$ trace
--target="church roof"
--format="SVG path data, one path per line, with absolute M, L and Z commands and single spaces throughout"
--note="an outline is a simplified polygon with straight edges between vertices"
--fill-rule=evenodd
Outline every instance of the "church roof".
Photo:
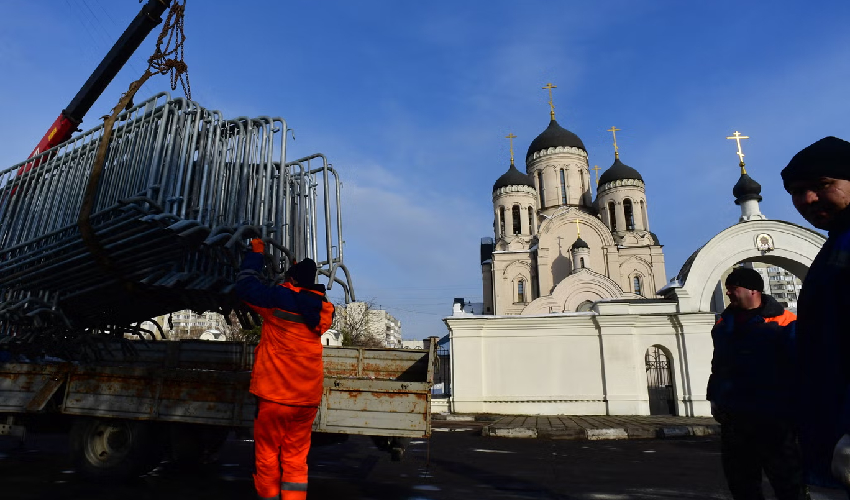
M 585 151 L 587 150 L 580 138 L 575 134 L 563 128 L 553 118 L 546 129 L 532 141 L 528 149 L 527 158 L 536 152 L 553 147 L 575 147 Z
M 571 247 L 571 249 L 585 248 L 589 248 L 588 244 L 579 236 L 576 240 Z
M 506 173 L 499 177 L 492 187 L 494 192 L 502 187 L 520 185 L 528 186 L 535 188 L 534 183 L 530 176 L 519 171 L 512 163 Z
M 735 197 L 735 203 L 739 204 L 745 201 L 752 200 L 761 201 L 762 197 L 760 196 L 761 186 L 746 173 L 742 173 L 742 174 L 738 181 L 733 188 L 733 194 Z
M 599 179 L 599 184 L 602 185 L 612 181 L 626 179 L 635 179 L 643 182 L 643 179 L 639 172 L 633 168 L 626 165 L 616 158 L 612 166 L 603 173 Z

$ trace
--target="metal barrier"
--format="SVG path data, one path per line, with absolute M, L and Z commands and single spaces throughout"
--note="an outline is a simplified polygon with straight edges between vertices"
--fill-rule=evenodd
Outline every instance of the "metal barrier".
M 91 331 L 118 332 L 122 327 L 179 309 L 237 311 L 244 322 L 247 311 L 231 294 L 246 241 L 261 236 L 267 243 L 267 279 L 275 279 L 292 261 L 310 257 L 316 260 L 330 290 L 336 282 L 344 289 L 346 301 L 354 299 L 350 276 L 343 262 L 338 174 L 321 154 L 286 163 L 286 121 L 270 117 L 224 119 L 219 112 L 161 93 L 119 115 L 102 170 L 90 219 L 97 242 L 96 249 L 84 243 L 77 222 L 102 131 L 100 126 L 8 169 L 0 170 L 0 335 L 29 335 L 47 332 Z

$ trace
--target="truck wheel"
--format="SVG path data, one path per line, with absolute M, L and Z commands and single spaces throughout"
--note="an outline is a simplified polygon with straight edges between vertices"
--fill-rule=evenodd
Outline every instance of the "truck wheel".
M 391 461 L 400 461 L 403 459 L 405 451 L 411 440 L 410 438 L 396 437 L 392 437 L 389 444 L 391 457 Z
M 71 428 L 70 437 L 71 458 L 77 469 L 86 476 L 103 480 L 121 480 L 141 475 L 152 470 L 161 460 L 163 448 L 157 426 L 150 422 L 136 421 L 117 419 L 77 418 Z

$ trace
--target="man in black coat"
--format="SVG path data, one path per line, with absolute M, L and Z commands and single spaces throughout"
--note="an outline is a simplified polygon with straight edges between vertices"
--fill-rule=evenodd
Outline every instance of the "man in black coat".
M 731 272 L 724 284 L 731 303 L 723 312 L 712 331 L 714 354 L 707 392 L 713 414 L 721 425 L 721 449 L 723 469 L 734 500 L 764 500 L 762 489 L 762 471 L 767 476 L 778 500 L 806 500 L 808 496 L 803 477 L 802 462 L 793 423 L 792 395 L 795 315 L 785 309 L 771 296 L 763 293 L 764 283 L 760 274 L 752 268 L 737 267 Z

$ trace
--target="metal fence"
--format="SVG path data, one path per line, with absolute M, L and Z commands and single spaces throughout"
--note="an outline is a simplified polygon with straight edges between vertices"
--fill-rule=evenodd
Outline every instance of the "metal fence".
M 450 350 L 447 345 L 438 345 L 436 349 L 437 363 L 434 378 L 434 386 L 431 393 L 435 396 L 448 397 L 451 395 L 451 365 Z
M 224 119 L 219 112 L 161 93 L 121 114 L 116 123 L 93 200 L 90 219 L 96 245 L 84 240 L 78 220 L 103 128 L 91 129 L 50 150 L 0 172 L 0 334 L 18 335 L 50 329 L 112 329 L 180 309 L 209 310 L 236 309 L 244 320 L 246 312 L 231 293 L 245 243 L 253 236 L 267 240 L 267 278 L 273 279 L 293 261 L 309 257 L 317 261 L 330 289 L 336 283 L 344 288 L 346 300 L 353 299 L 352 281 L 343 262 L 339 178 L 324 156 L 319 154 L 286 163 L 287 123 L 281 118 L 268 117 Z

